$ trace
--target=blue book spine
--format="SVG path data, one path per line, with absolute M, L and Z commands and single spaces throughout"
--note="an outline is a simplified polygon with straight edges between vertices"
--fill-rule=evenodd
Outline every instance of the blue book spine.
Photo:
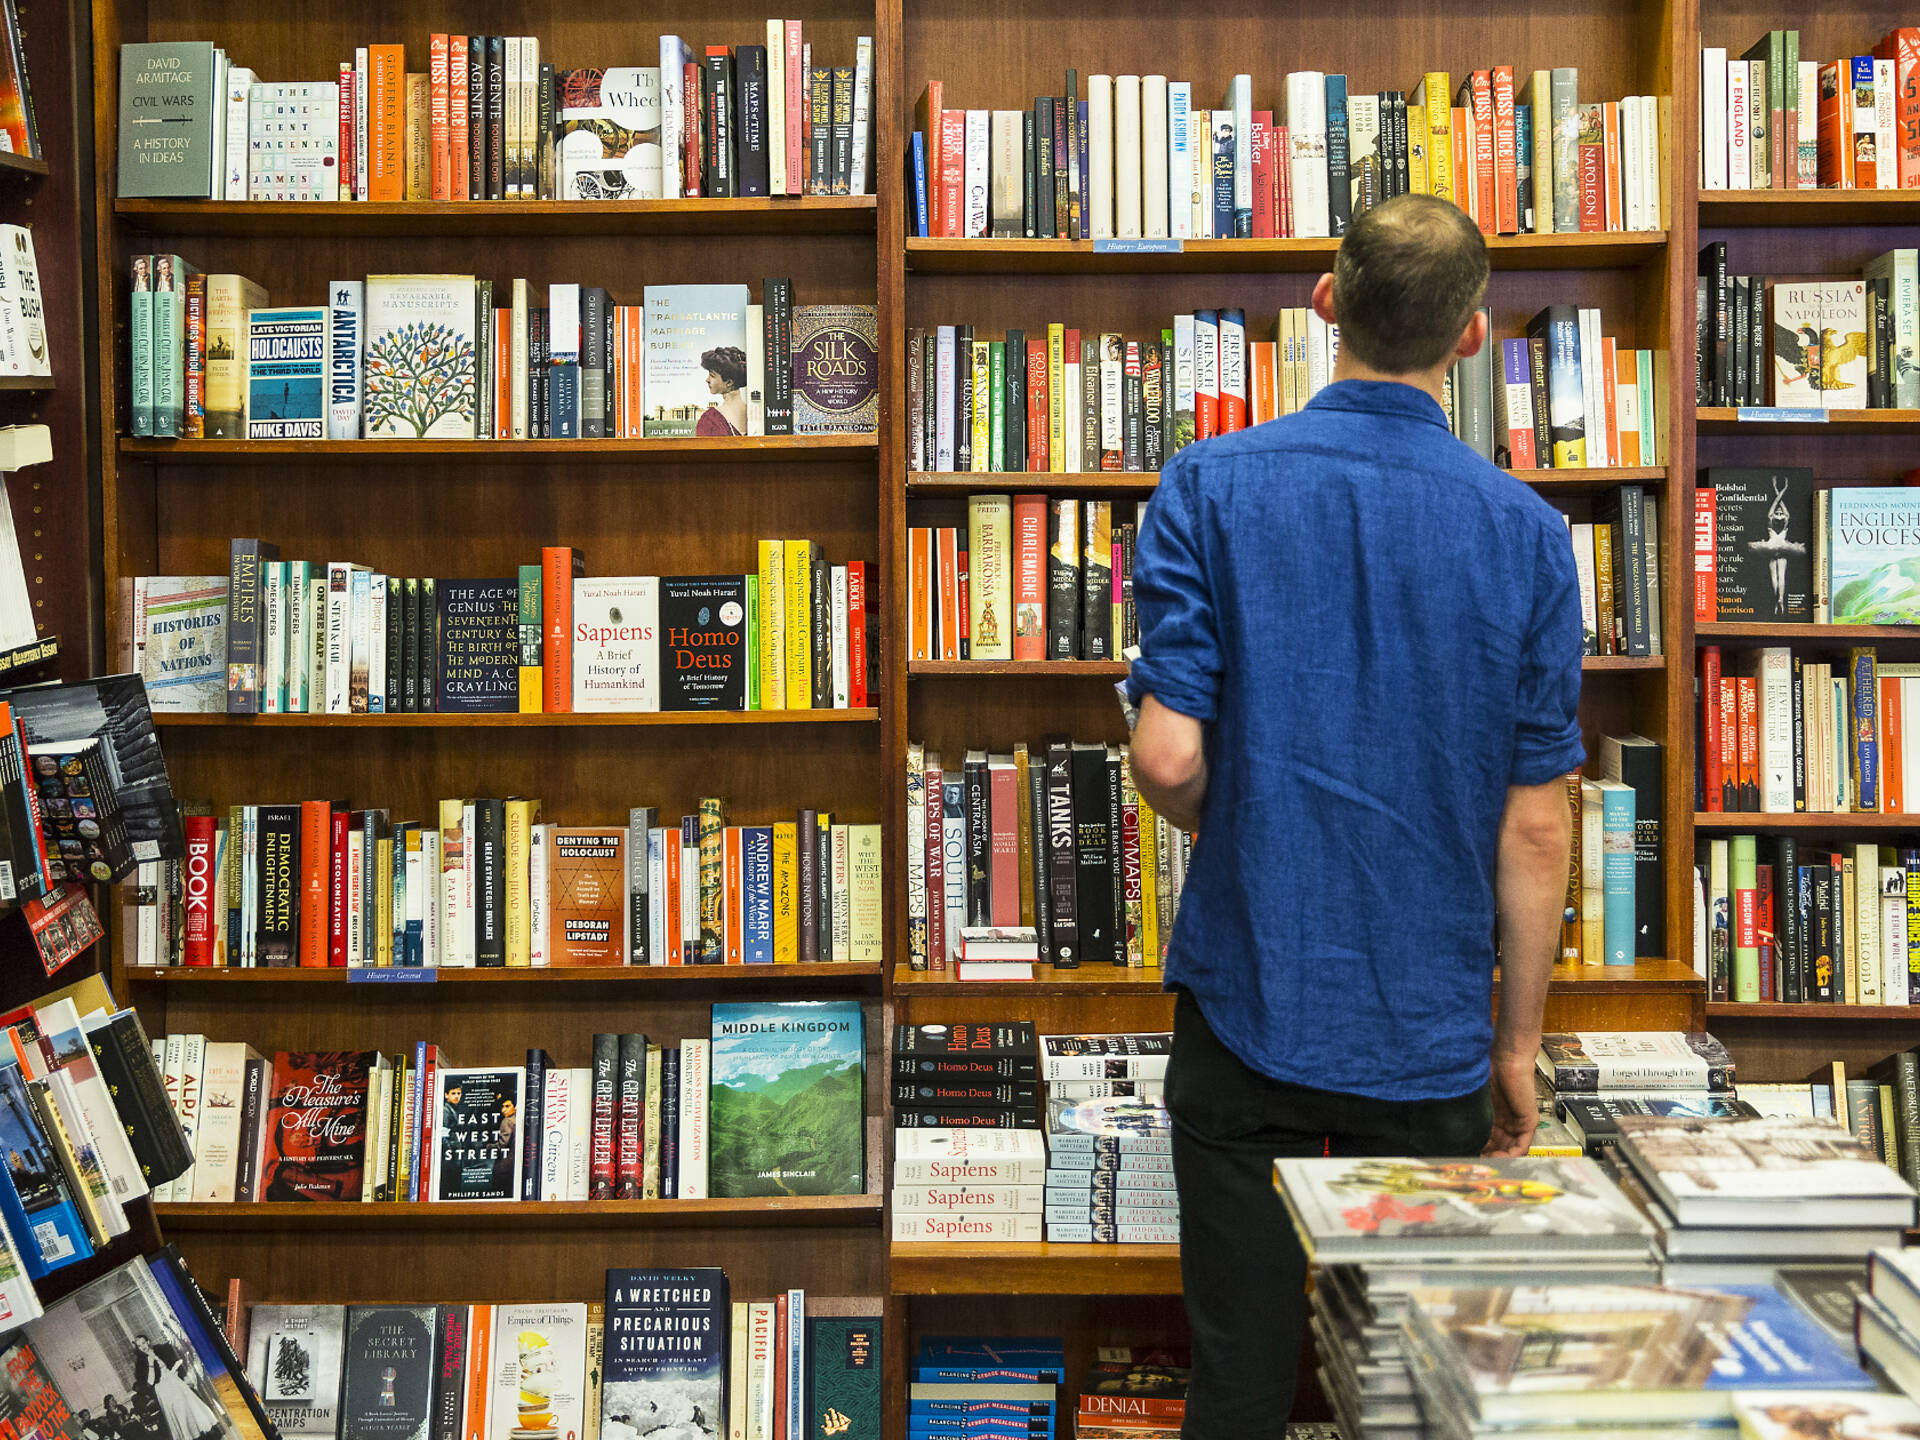
M 1090 194 L 1089 129 L 1088 102 L 1080 99 L 1077 103 L 1076 115 L 1078 144 L 1078 166 L 1080 177 L 1079 194 L 1082 198 L 1082 235 L 1089 233 L 1085 216 L 1086 197 Z
M 773 963 L 772 888 L 772 827 L 744 827 L 742 833 L 742 903 L 744 914 L 744 936 L 743 959 L 746 964 L 769 964 Z
M 917 238 L 927 238 L 929 234 L 929 224 L 925 152 L 926 138 L 923 132 L 916 131 L 912 133 L 910 149 L 911 161 L 911 188 L 914 222 L 914 233 Z
M 1605 964 L 1628 965 L 1634 964 L 1635 918 L 1635 793 L 1629 786 L 1610 784 L 1603 787 L 1602 830 Z
M 414 1103 L 414 1117 L 411 1128 L 412 1152 L 416 1158 L 409 1177 L 409 1200 L 416 1203 L 421 1199 L 421 1174 L 423 1167 L 418 1158 L 424 1153 L 426 1095 L 425 1088 L 425 1073 L 428 1055 L 428 1044 L 423 1040 L 417 1042 L 413 1070 L 409 1081 Z M 526 1198 L 539 1198 L 536 1193 Z
M 553 439 L 580 438 L 580 368 L 578 362 L 563 362 L 549 366 L 549 410 Z
M 1025 1402 L 992 1400 L 948 1400 L 910 1399 L 908 1405 L 909 1420 L 915 1417 L 966 1416 L 973 1415 L 1027 1418 L 1051 1416 L 1054 1406 L 1048 1401 Z
M 1851 731 L 1854 738 L 1853 775 L 1855 790 L 1853 809 L 1858 812 L 1874 812 L 1879 809 L 1878 780 L 1878 743 L 1879 719 L 1877 710 L 1878 682 L 1876 652 L 1871 648 L 1856 648 L 1850 655 L 1852 665 L 1851 700 L 1854 713 Z
M 1529 419 L 1532 401 L 1529 348 L 1526 339 L 1500 341 L 1502 392 L 1496 399 L 1501 407 L 1495 438 L 1496 462 L 1509 469 L 1535 468 L 1541 463 L 1535 452 L 1535 430 L 1533 424 L 1521 422 Z
M 1515 111 L 1517 213 L 1520 233 L 1536 233 L 1536 223 L 1533 205 L 1533 143 L 1530 105 L 1516 104 Z
M 1232 238 L 1234 234 L 1234 137 L 1231 111 L 1219 111 L 1212 114 L 1212 163 L 1214 219 L 1212 235 L 1216 238 Z

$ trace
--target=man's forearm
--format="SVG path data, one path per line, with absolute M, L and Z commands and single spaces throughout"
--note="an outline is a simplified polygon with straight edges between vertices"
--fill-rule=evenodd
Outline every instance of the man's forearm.
M 1136 788 L 1155 812 L 1182 830 L 1192 832 L 1198 830 L 1207 782 L 1206 766 L 1203 759 L 1193 775 L 1183 783 L 1172 787 L 1163 787 L 1154 783 L 1136 770 L 1134 776 Z
M 1531 1063 L 1539 1045 L 1549 981 L 1558 952 L 1567 881 L 1568 847 L 1503 841 L 1498 859 L 1496 879 L 1501 977 L 1500 996 L 1493 1059 Z

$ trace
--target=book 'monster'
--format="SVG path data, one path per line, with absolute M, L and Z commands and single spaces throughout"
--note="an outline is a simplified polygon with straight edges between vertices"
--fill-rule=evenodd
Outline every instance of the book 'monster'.
M 361 1199 L 367 1135 L 367 1096 L 377 1051 L 345 1052 L 279 1052 L 275 1055 L 268 1114 L 269 1127 L 261 1199 L 271 1201 L 353 1201 Z
M 425 1440 L 430 1429 L 436 1311 L 433 1306 L 370 1305 L 349 1307 L 347 1312 L 343 1386 L 340 1402 L 340 1440 Z
M 621 1435 L 620 1425 L 639 1436 L 719 1437 L 727 1430 L 727 1378 L 726 1351 L 730 1316 L 728 1279 L 723 1269 L 711 1267 L 680 1270 L 611 1269 L 607 1270 L 601 1389 L 601 1432 L 607 1435 Z
M 865 1191 L 864 1130 L 864 1015 L 858 1001 L 715 1004 L 712 1013 L 709 1186 L 713 1197 L 858 1194 Z
M 794 429 L 797 434 L 874 433 L 877 429 L 878 362 L 876 309 L 870 305 L 813 305 L 795 307 L 792 334 Z
M 554 827 L 548 834 L 548 938 L 551 966 L 617 966 L 625 963 L 627 908 L 625 902 L 626 832 L 618 827 Z

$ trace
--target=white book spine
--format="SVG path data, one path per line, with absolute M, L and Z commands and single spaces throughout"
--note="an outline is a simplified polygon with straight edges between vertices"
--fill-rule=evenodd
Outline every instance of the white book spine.
M 1229 395 L 1237 396 L 1243 403 L 1243 410 L 1247 399 L 1247 351 L 1244 319 L 1238 317 L 1238 312 L 1222 311 L 1219 319 L 1218 393 L 1223 398 Z
M 848 582 L 846 565 L 830 566 L 831 609 L 830 618 L 830 650 L 832 707 L 836 709 L 850 708 L 848 636 Z
M 969 238 L 984 238 L 987 233 L 990 138 L 990 112 L 983 110 L 969 110 L 965 112 L 964 133 L 964 237 Z
M 1234 171 L 1233 193 L 1236 233 L 1242 228 L 1241 216 L 1246 216 L 1246 227 L 1249 235 L 1253 202 L 1253 172 L 1251 75 L 1238 73 L 1231 80 L 1227 95 L 1227 106 L 1233 117 Z M 1324 114 L 1324 93 L 1321 101 Z M 1323 176 L 1322 191 L 1324 195 L 1325 185 Z M 1326 209 L 1324 200 L 1320 209 Z
M 351 828 L 348 835 L 346 889 L 346 915 L 347 963 L 350 968 L 364 965 L 363 892 L 364 834 L 359 828 Z
M 1166 129 L 1167 161 L 1166 193 L 1168 204 L 1168 234 L 1173 238 L 1192 238 L 1193 207 L 1191 194 L 1192 180 L 1192 124 L 1191 87 L 1188 82 L 1167 82 Z
M 1142 96 L 1140 76 L 1122 75 L 1114 78 L 1113 108 L 1114 233 L 1120 239 L 1138 239 L 1142 233 L 1142 144 L 1141 115 Z
M 1583 619 L 1583 633 L 1589 636 L 1597 636 L 1597 594 L 1595 586 L 1595 562 L 1592 524 L 1576 523 L 1571 526 L 1571 541 L 1574 553 L 1577 583 Z
M 283 714 L 286 659 L 285 567 L 283 562 L 263 561 L 260 568 L 263 645 L 260 704 L 261 714 Z
M 945 815 L 943 806 L 942 829 L 944 910 L 944 936 L 949 960 L 957 959 L 961 932 L 966 922 L 966 872 L 967 856 L 965 817 Z
M 851 149 L 850 194 L 863 195 L 868 194 L 868 169 L 873 111 L 872 98 L 873 44 L 871 36 L 859 36 L 856 43 Z
M 1114 81 L 1110 75 L 1094 74 L 1087 79 L 1088 99 L 1088 193 L 1085 200 L 1090 218 L 1089 235 L 1096 240 L 1114 237 L 1114 169 Z
M 956 349 L 955 327 L 950 325 L 937 326 L 936 337 L 935 383 L 937 391 L 935 409 L 935 470 L 939 472 L 954 472 L 955 457 Z
M 228 80 L 232 67 L 225 49 L 215 46 L 212 53 L 212 93 L 218 100 L 211 108 L 211 156 L 208 200 L 221 201 L 226 198 L 225 173 L 225 159 L 230 111 L 226 101 Z
M 1728 188 L 1729 169 L 1728 164 L 1728 80 L 1727 51 L 1721 47 L 1704 47 L 1701 51 L 1701 96 L 1700 141 L 1701 189 L 1724 190 Z
M 1882 892 L 1878 842 L 1857 843 L 1854 850 L 1855 900 L 1853 908 L 1855 919 L 1855 945 L 1851 953 L 1858 958 L 1855 966 L 1859 1004 L 1882 1005 L 1882 968 L 1871 960 L 1882 953 L 1880 896 Z M 1903 937 L 1906 929 L 1904 918 L 1900 927 Z
M 421 923 L 423 967 L 437 968 L 442 964 L 443 952 L 442 915 L 438 883 L 442 868 L 442 838 L 438 830 L 424 827 L 421 834 L 420 861 L 420 878 L 417 891 L 410 876 L 409 908 L 418 910 Z
M 1287 160 L 1293 199 L 1293 235 L 1300 237 L 1327 237 L 1330 231 L 1326 144 L 1325 80 L 1324 72 L 1291 72 L 1286 79 Z
M 1897 91 L 1895 80 L 1895 61 L 1876 58 L 1874 62 L 1874 126 L 1877 156 L 1875 189 L 1898 189 L 1899 135 L 1896 121 Z
M 1587 468 L 1601 468 L 1607 465 L 1604 425 L 1598 422 L 1605 415 L 1601 389 L 1601 357 L 1597 321 L 1597 310 L 1581 306 L 1578 311 L 1577 320 L 1581 351 L 1581 372 L 1582 402 L 1587 421 L 1585 431 Z
M 1194 319 L 1191 314 L 1180 314 L 1175 316 L 1173 331 L 1174 337 L 1173 369 L 1174 405 L 1176 415 L 1184 412 L 1191 419 L 1195 406 L 1195 332 Z
M 178 1113 L 182 1128 L 198 1162 L 200 1121 L 203 1105 L 203 1088 L 205 1068 L 206 1036 L 199 1034 L 182 1035 L 182 1048 L 178 1095 Z M 195 1168 L 191 1167 L 176 1180 L 171 1199 L 183 1201 L 191 1199 L 196 1181 Z
M 368 654 L 369 660 L 368 713 L 385 713 L 385 685 L 388 627 L 389 577 L 376 574 L 370 578 L 369 596 Z
M 1881 936 L 1883 949 L 1881 1003 L 1887 1005 L 1909 1005 L 1911 984 L 1907 948 L 1906 871 L 1898 867 L 1881 871 Z
M 1892 301 L 1895 353 L 1895 404 L 1901 409 L 1920 409 L 1920 249 L 1903 248 L 1894 251 Z
M 1083 455 L 1084 441 L 1084 427 L 1081 420 L 1084 398 L 1080 360 L 1076 357 L 1064 359 L 1063 368 L 1066 394 L 1065 405 L 1065 422 L 1063 434 L 1064 472 L 1070 474 L 1079 473 L 1089 468 L 1088 457 Z
M 684 131 L 683 87 L 684 42 L 674 36 L 664 35 L 660 38 L 658 53 L 661 78 L 661 161 L 663 198 L 683 199 L 682 154 Z M 769 26 L 769 73 L 773 74 L 774 52 L 778 48 L 784 66 L 784 36 L 776 47 L 771 20 Z M 784 104 L 769 106 L 781 112 L 773 121 L 774 128 L 771 133 L 784 139 Z M 784 175 L 785 158 L 783 153 L 777 161 Z
M 1647 230 L 1660 230 L 1666 226 L 1659 160 L 1661 146 L 1659 142 L 1660 131 L 1657 96 L 1639 96 L 1639 107 L 1641 118 L 1643 183 L 1642 188 L 1643 214 Z
M 548 1072 L 543 1089 L 543 1129 L 540 1153 L 540 1170 L 537 1193 L 542 1201 L 564 1201 L 568 1200 L 569 1142 L 575 1096 L 572 1089 L 573 1069 L 557 1068 Z
M 765 358 L 764 305 L 750 304 L 746 308 L 747 412 L 747 435 L 765 435 L 765 405 L 766 393 Z
M 250 68 L 232 67 L 227 71 L 224 106 L 226 113 L 222 168 L 223 198 L 229 201 L 244 201 L 250 198 L 248 186 L 250 122 L 249 118 L 250 92 L 256 77 Z
M 1193 384 L 1196 400 L 1196 411 L 1201 397 L 1218 397 L 1218 355 L 1219 333 L 1217 318 L 1210 315 L 1205 321 L 1196 317 L 1193 324 L 1194 336 Z
M 286 714 L 305 714 L 309 708 L 308 683 L 311 671 L 313 617 L 308 609 L 310 600 L 309 567 L 308 562 L 287 562 L 287 582 L 284 587 L 287 638 L 286 691 Z
M 316 565 L 309 580 L 308 611 L 309 618 L 307 660 L 308 671 L 307 692 L 307 708 L 310 713 L 320 713 L 325 709 L 326 621 L 328 606 L 327 582 L 324 572 Z
M 327 343 L 329 400 L 328 439 L 344 440 L 361 438 L 365 322 L 364 281 L 340 280 L 329 283 Z
M 704 1199 L 708 1192 L 708 1119 L 710 1040 L 689 1038 L 682 1041 L 680 1065 L 680 1156 L 677 1195 L 682 1199 Z
M 571 1201 L 586 1201 L 589 1197 L 591 1121 L 591 1107 L 588 1101 L 591 1091 L 591 1068 L 576 1068 L 571 1071 L 571 1092 L 580 1101 L 570 1106 L 570 1125 L 568 1142 L 567 1199 Z
M 1747 60 L 1735 59 L 1725 65 L 1726 104 L 1727 116 L 1725 156 L 1727 183 L 1723 188 L 1751 189 L 1751 141 L 1749 107 L 1750 68 Z
M 1618 105 L 1618 128 L 1620 137 L 1621 161 L 1622 225 L 1626 231 L 1643 230 L 1640 184 L 1641 171 L 1640 160 L 1639 114 L 1634 97 L 1628 97 Z
M 1766 647 L 1759 652 L 1759 692 L 1762 778 L 1761 810 L 1768 813 L 1791 813 L 1794 807 L 1792 749 L 1792 681 L 1791 652 L 1785 647 Z
M 549 938 L 550 920 L 548 898 L 549 854 L 549 825 L 537 824 L 531 827 L 528 858 L 530 965 L 537 968 L 551 966 Z

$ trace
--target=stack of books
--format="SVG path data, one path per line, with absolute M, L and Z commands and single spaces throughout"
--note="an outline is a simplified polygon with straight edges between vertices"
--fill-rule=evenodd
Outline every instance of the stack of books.
M 1861 1263 L 1876 1246 L 1897 1246 L 1915 1219 L 1915 1189 L 1865 1144 L 1830 1121 L 1765 1117 L 1720 1120 L 1666 1116 L 1622 1116 L 1619 1121 L 1623 1184 L 1631 1183 L 1660 1237 L 1665 1279 L 1672 1284 L 1765 1283 L 1781 1265 Z
M 1038 1047 L 1031 1022 L 1019 1022 L 899 1025 L 895 1032 L 890 1088 L 897 1135 L 891 1235 L 894 1241 L 1040 1241 L 1048 1156 L 1041 1137 Z
M 1400 1334 L 1414 1294 L 1422 1287 L 1450 1284 L 1640 1283 L 1654 1279 L 1651 1229 L 1594 1162 L 1579 1156 L 1498 1160 L 1279 1159 L 1274 1180 L 1309 1259 L 1317 1268 L 1309 1316 L 1321 1361 L 1320 1380 L 1346 1435 L 1355 1440 L 1401 1440 L 1446 1422 L 1418 1405 Z
M 1744 1113 L 1730 1108 L 1736 1099 L 1734 1061 L 1720 1040 L 1703 1032 L 1649 1031 L 1556 1033 L 1544 1034 L 1536 1060 L 1536 1085 L 1590 1154 L 1611 1146 L 1618 1139 L 1617 1122 L 1621 1116 L 1639 1114 L 1684 1114 L 1697 1116 Z
M 961 930 L 961 943 L 956 962 L 956 972 L 960 980 L 1015 981 L 1032 980 L 1039 957 L 1038 931 L 1032 927 L 966 926 Z
M 1701 188 L 1705 190 L 1794 189 L 1902 189 L 1920 186 L 1920 150 L 1906 111 L 1920 59 L 1920 28 L 1895 28 L 1882 37 L 1868 54 L 1846 56 L 1827 62 L 1800 59 L 1800 30 L 1772 30 L 1736 59 L 1723 47 L 1701 48 Z
M 1171 1153 L 1171 1126 L 1164 1103 L 1165 1075 L 1174 1037 L 1169 1033 L 1043 1035 L 1040 1046 L 1047 1088 L 1047 1138 L 1046 1231 L 1049 1242 L 1178 1244 L 1179 1204 Z
M 1188 1353 L 1182 1350 L 1112 1346 L 1096 1347 L 1094 1360 L 1082 1381 L 1075 1417 L 1075 1440 L 1179 1440 L 1186 1406 L 1190 1374 Z M 1298 1440 L 1293 1427 L 1289 1426 L 1289 1440 Z
M 184 1202 L 409 1202 L 637 1200 L 865 1194 L 864 1017 L 858 1001 L 714 1004 L 708 1036 L 652 1043 L 641 1033 L 595 1035 L 586 1067 L 558 1067 L 545 1049 L 528 1050 L 524 1065 L 456 1066 L 438 1045 L 423 1041 L 404 1051 L 276 1052 L 269 1061 L 242 1042 L 209 1042 L 202 1034 L 172 1034 L 154 1046 L 166 1089 L 192 1150 L 193 1165 L 156 1190 L 157 1200 Z M 789 1153 L 789 1137 L 800 1127 L 812 1138 L 809 1151 Z
M 1856 1294 L 1855 1337 L 1861 1353 L 1877 1371 L 1907 1396 L 1909 1405 L 1920 1396 L 1920 1284 L 1920 1269 L 1898 1244 L 1874 1251 L 1869 1258 L 1867 1283 L 1864 1293 Z M 1907 1424 L 1920 1423 L 1920 1407 L 1898 1416 Z
M 931 1336 L 924 1338 L 908 1372 L 907 1440 L 955 1440 L 956 1436 L 992 1440 L 1068 1440 L 1058 1429 L 1066 1371 L 1063 1344 L 1057 1337 Z

